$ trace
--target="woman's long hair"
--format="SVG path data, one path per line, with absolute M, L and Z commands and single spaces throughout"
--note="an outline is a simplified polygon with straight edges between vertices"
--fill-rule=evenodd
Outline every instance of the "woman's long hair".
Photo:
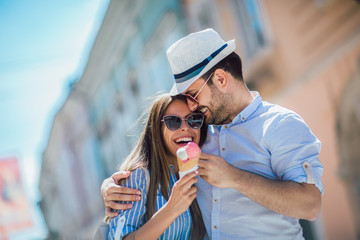
M 161 193 L 168 202 L 169 196 L 170 178 L 169 169 L 170 163 L 168 159 L 168 152 L 165 145 L 161 128 L 161 121 L 169 105 L 175 100 L 183 100 L 186 104 L 186 97 L 179 95 L 173 97 L 168 94 L 162 94 L 155 98 L 148 114 L 147 112 L 148 117 L 145 124 L 144 129 L 137 144 L 121 166 L 120 170 L 133 171 L 138 168 L 144 167 L 150 170 L 150 181 L 147 199 L 147 219 L 150 219 L 156 211 L 156 194 L 159 184 Z M 194 200 L 190 207 L 192 218 L 192 226 L 191 239 L 202 239 L 205 233 L 205 229 L 200 210 L 196 200 Z M 207 130 L 207 125 L 204 123 L 200 131 L 200 141 L 199 145 L 202 146 L 206 138 Z

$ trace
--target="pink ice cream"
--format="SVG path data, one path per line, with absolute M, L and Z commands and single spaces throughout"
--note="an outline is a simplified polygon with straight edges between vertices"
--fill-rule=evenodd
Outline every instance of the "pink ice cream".
M 201 150 L 199 146 L 194 142 L 188 142 L 186 146 L 185 147 L 188 157 L 189 159 L 194 158 L 199 157 L 199 155 L 201 152 Z
M 177 151 L 178 163 L 180 172 L 184 172 L 188 173 L 189 169 L 190 170 L 196 171 L 198 162 L 201 151 L 200 147 L 194 142 L 188 142 L 185 146 L 178 149 Z

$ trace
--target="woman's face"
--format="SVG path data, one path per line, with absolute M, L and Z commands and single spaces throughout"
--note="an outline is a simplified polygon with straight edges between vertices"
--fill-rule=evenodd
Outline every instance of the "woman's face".
M 185 146 L 187 142 L 191 141 L 199 143 L 200 139 L 200 129 L 195 129 L 191 128 L 186 124 L 185 120 L 183 120 L 180 128 L 175 131 L 172 131 L 167 128 L 163 122 L 162 125 L 162 129 L 164 141 L 167 149 L 171 155 L 176 156 L 176 152 L 178 148 Z M 174 115 L 184 119 L 193 112 L 190 111 L 186 103 L 180 100 L 174 100 L 168 107 L 165 113 L 165 116 Z

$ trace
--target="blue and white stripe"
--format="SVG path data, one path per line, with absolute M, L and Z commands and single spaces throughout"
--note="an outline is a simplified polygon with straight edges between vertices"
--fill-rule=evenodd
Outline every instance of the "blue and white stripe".
M 126 210 L 120 210 L 118 216 L 111 219 L 109 230 L 108 239 L 112 240 L 115 239 L 121 239 L 133 231 L 135 231 L 145 224 L 146 220 L 146 200 L 147 202 L 145 169 L 137 169 L 131 173 L 128 179 L 124 182 L 123 186 L 137 189 L 141 191 L 141 200 L 137 202 L 133 202 L 133 208 Z M 181 240 L 190 238 L 191 226 L 191 216 L 189 208 L 188 210 L 178 217 L 165 231 L 160 237 L 159 239 L 176 239 Z M 159 210 L 166 202 L 165 198 L 161 195 L 159 186 L 156 195 L 156 210 Z M 172 188 L 177 180 L 175 174 L 170 170 L 170 183 Z M 169 189 L 169 196 L 171 192 Z
M 186 81 L 190 79 L 200 73 L 212 59 L 216 57 L 228 44 L 227 43 L 225 44 L 214 52 L 208 57 L 198 64 L 183 72 L 182 73 L 174 74 L 175 82 L 177 83 L 181 83 Z

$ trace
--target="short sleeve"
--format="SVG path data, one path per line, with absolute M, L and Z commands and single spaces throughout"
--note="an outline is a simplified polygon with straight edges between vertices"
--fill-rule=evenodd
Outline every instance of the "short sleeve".
M 117 240 L 122 238 L 132 232 L 138 229 L 145 224 L 146 220 L 146 203 L 147 199 L 146 188 L 146 182 L 145 171 L 149 171 L 144 168 L 139 168 L 132 172 L 129 177 L 124 182 L 123 186 L 140 190 L 141 192 L 141 201 L 132 202 L 133 206 L 131 209 L 118 211 L 119 215 L 111 219 L 109 226 L 109 230 L 108 239 L 112 240 L 115 239 Z M 129 202 L 120 202 L 123 203 L 131 203 Z
M 281 180 L 288 181 L 292 181 L 302 183 L 307 183 L 314 184 L 323 194 L 323 188 L 321 178 L 323 171 L 323 167 L 319 159 L 320 150 L 321 148 L 321 143 L 311 131 L 302 118 L 294 112 L 281 117 L 279 121 L 276 122 L 276 126 L 273 130 L 269 139 L 271 156 L 271 165 L 275 173 Z

